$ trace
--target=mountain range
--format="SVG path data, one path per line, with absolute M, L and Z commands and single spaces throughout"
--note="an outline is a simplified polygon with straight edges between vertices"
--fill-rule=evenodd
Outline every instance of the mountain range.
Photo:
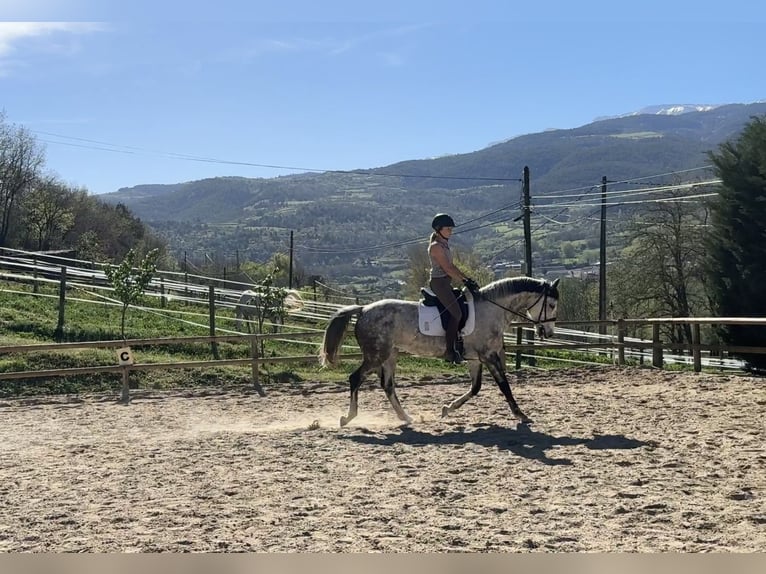
M 529 167 L 532 204 L 579 193 L 586 196 L 599 188 L 604 176 L 612 183 L 643 179 L 657 185 L 711 179 L 708 154 L 735 136 L 752 117 L 766 114 L 766 101 L 748 104 L 651 106 L 638 113 L 597 120 L 580 128 L 551 130 L 519 136 L 477 151 L 429 159 L 415 159 L 381 167 L 349 171 L 299 174 L 272 178 L 221 177 L 167 185 L 141 185 L 98 196 L 107 202 L 122 203 L 164 238 L 176 255 L 216 258 L 238 257 L 264 262 L 275 251 L 286 252 L 288 231 L 297 231 L 296 252 L 304 263 L 325 273 L 354 273 L 353 267 L 361 260 L 404 259 L 409 243 L 428 234 L 431 217 L 437 212 L 451 212 L 459 222 L 479 221 L 465 226 L 464 242 L 488 263 L 519 258 L 521 176 L 525 167 Z M 571 216 L 577 209 L 566 208 L 557 214 L 557 221 Z M 592 222 L 581 226 L 584 237 L 592 233 Z
M 713 104 L 666 104 L 658 105 L 648 106 L 636 111 L 614 116 L 604 116 L 596 118 L 595 121 L 649 114 L 658 115 L 679 115 L 692 112 L 702 112 L 712 110 L 720 106 Z

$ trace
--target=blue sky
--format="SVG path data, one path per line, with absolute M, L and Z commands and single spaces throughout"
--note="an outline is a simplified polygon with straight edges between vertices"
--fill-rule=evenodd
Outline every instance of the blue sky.
M 766 99 L 763 34 L 766 29 L 766 7 L 751 0 L 719 2 L 606 2 L 478 0 L 294 1 L 188 1 L 0 0 L 0 105 L 9 123 L 27 128 L 45 149 L 46 167 L 66 183 L 100 193 L 145 183 L 175 183 L 217 176 L 273 177 L 303 170 L 337 170 L 373 168 L 399 161 L 470 152 L 522 134 L 585 125 L 598 117 L 634 111 L 650 105 L 748 103 Z

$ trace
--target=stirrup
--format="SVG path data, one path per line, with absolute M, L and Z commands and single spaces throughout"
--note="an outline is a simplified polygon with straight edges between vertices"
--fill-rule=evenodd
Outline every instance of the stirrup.
M 452 364 L 459 365 L 465 362 L 463 357 L 461 353 L 458 349 L 454 348 L 448 355 L 447 361 Z

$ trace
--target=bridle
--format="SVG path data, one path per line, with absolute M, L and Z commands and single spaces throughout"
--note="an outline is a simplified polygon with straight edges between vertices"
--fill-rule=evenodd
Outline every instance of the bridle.
M 531 320 L 534 325 L 537 325 L 548 322 L 555 321 L 556 317 L 548 317 L 547 312 L 547 300 L 550 294 L 547 284 L 536 300 L 526 309 L 527 315 L 524 315 L 496 302 L 496 301 L 490 299 L 484 298 L 483 299 L 499 307 L 504 310 L 513 314 L 527 321 Z M 531 319 L 528 312 L 543 299 L 543 303 L 536 319 Z

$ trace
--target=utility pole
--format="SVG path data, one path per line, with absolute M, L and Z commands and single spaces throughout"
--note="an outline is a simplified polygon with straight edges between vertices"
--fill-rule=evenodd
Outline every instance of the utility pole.
M 523 216 L 525 247 L 525 256 L 526 276 L 532 277 L 532 255 L 531 232 L 530 184 L 530 172 L 528 166 L 525 166 L 523 170 Z M 536 366 L 536 360 L 533 349 L 529 349 L 528 353 L 529 357 L 528 361 L 530 366 Z M 527 334 L 527 339 L 530 344 L 534 344 L 534 331 Z M 517 352 L 517 369 L 520 368 L 520 362 L 521 356 Z M 521 337 L 521 327 L 518 331 L 518 336 Z
M 601 207 L 600 230 L 600 251 L 599 274 L 599 321 L 606 321 L 606 201 L 607 177 L 603 175 L 601 190 Z M 599 334 L 606 334 L 606 324 L 599 324 Z
M 530 210 L 530 195 L 529 172 L 528 166 L 525 166 L 523 172 L 523 219 L 525 246 L 525 254 L 526 276 L 532 277 L 532 256 L 531 233 Z
M 293 283 L 293 229 L 290 232 L 290 242 L 289 265 L 289 275 L 288 280 L 289 288 L 292 289 Z

